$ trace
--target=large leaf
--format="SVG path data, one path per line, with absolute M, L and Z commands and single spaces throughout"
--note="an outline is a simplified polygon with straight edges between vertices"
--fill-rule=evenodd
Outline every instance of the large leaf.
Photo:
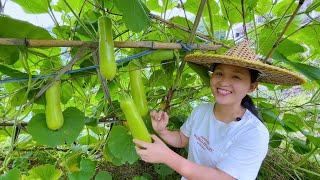
M 188 32 L 175 28 L 170 28 L 170 32 L 174 39 L 178 40 L 182 40 L 182 42 L 187 42 L 189 38 L 190 34 Z M 170 22 L 183 26 L 189 29 L 192 29 L 193 25 L 193 23 L 191 21 L 184 18 L 183 17 L 175 16 L 170 19 Z
M 0 31 L 0 38 L 22 38 L 39 39 L 43 39 L 48 40 L 53 39 L 49 33 L 48 31 L 43 28 L 34 25 L 28 22 L 23 21 L 4 16 L 0 16 L 0 24 L 4 25 L 5 23 L 5 26 L 1 26 Z
M 148 16 L 150 12 L 146 6 L 140 1 L 142 0 L 133 0 L 127 1 L 124 4 L 122 0 L 115 0 L 113 1 L 116 7 L 122 12 L 123 16 L 123 20 L 126 24 L 127 28 L 135 32 L 139 32 L 145 29 L 149 26 L 150 22 Z
M 304 52 L 304 48 L 299 44 L 295 43 L 292 41 L 288 39 L 285 40 L 280 44 L 279 45 L 277 48 L 278 51 L 282 53 L 286 57 L 296 53 L 300 53 Z
M 1 73 L 6 75 L 12 78 L 28 78 L 28 74 L 26 73 L 21 72 L 15 69 L 13 69 L 3 65 L 0 65 L 0 71 Z
M 62 173 L 62 171 L 54 168 L 56 167 L 50 164 L 45 164 L 47 165 L 40 166 L 33 168 L 32 169 L 28 171 L 29 175 L 30 176 L 24 176 L 24 179 L 27 180 L 41 179 L 42 180 L 57 180 L 61 177 Z
M 320 68 L 313 66 L 301 63 L 297 63 L 293 62 L 286 58 L 283 54 L 276 50 L 275 51 L 273 54 L 273 58 L 280 61 L 285 63 L 291 66 L 307 77 L 309 79 L 315 81 L 320 85 Z
M 296 132 L 300 131 L 303 127 L 304 125 L 301 118 L 297 115 L 293 114 L 286 114 L 288 113 L 284 114 L 283 118 L 282 119 L 283 124 L 284 122 L 285 128 L 286 130 Z
M 112 176 L 106 171 L 101 171 L 96 175 L 95 180 L 112 180 Z
M 93 136 L 89 134 L 85 136 L 83 136 L 80 138 L 79 139 L 79 144 L 83 145 L 87 145 L 94 144 L 97 142 L 97 139 Z
M 0 45 L 0 63 L 3 62 L 8 65 L 12 65 L 16 63 L 19 59 L 19 48 L 14 46 L 4 46 Z M 0 69 L 2 69 L 1 66 Z
M 73 90 L 72 85 L 68 82 L 66 82 L 62 84 L 60 93 L 61 101 L 62 104 L 65 104 L 72 98 L 73 94 Z
M 259 0 L 257 4 L 257 6 L 255 10 L 255 13 L 259 14 L 261 16 L 266 14 L 267 12 L 268 14 L 272 6 L 273 1 L 271 0 Z
M 291 4 L 292 1 L 290 0 L 283 0 L 277 3 L 275 3 L 275 5 L 273 9 L 272 8 L 272 13 L 277 16 L 279 17 L 288 9 L 287 15 L 292 14 L 296 8 L 297 6 L 297 4 L 294 4 L 290 7 L 287 5 Z
M 301 154 L 305 154 L 311 151 L 311 149 L 306 143 L 306 142 L 299 139 L 292 139 L 291 144 L 293 145 L 293 149 L 298 153 Z
M 314 135 L 311 133 L 307 131 L 302 131 L 301 129 L 302 134 L 306 136 L 308 140 L 312 143 L 318 148 L 320 148 L 320 137 L 316 135 Z
M 118 158 L 123 162 L 128 162 L 131 164 L 138 160 L 139 156 L 137 154 L 135 150 L 135 144 L 131 141 L 133 140 L 132 136 L 125 127 L 121 126 L 113 126 L 110 132 L 108 142 L 108 147 L 113 155 Z
M 17 92 L 11 97 L 11 101 L 10 102 L 12 106 L 20 106 L 26 103 L 27 102 L 27 98 L 25 96 L 27 90 L 28 89 L 24 88 L 22 89 Z
M 238 23 L 242 22 L 243 18 L 242 19 L 241 1 L 239 0 L 235 0 L 231 2 L 232 1 L 226 0 L 222 0 L 220 1 L 222 13 L 225 18 L 233 25 L 237 23 Z M 253 0 L 248 2 L 250 3 L 246 5 L 251 5 L 251 10 L 256 5 L 256 1 L 255 3 Z M 250 22 L 248 21 L 250 17 L 248 16 L 246 16 L 246 22 Z
M 277 36 L 273 32 L 272 27 L 266 26 L 261 31 L 258 42 L 260 47 L 259 48 L 260 52 L 259 53 L 263 54 L 261 55 L 266 55 L 268 54 L 270 50 L 273 46 L 276 41 Z
M 0 24 L 2 25 L 0 29 L 0 38 L 20 38 L 41 39 L 52 39 L 52 38 L 48 31 L 43 28 L 34 25 L 24 21 L 19 20 L 4 16 L 0 16 Z M 0 61 L 4 62 L 9 65 L 11 65 L 15 63 L 19 58 L 19 51 L 18 47 L 14 46 L 0 46 Z
M 95 174 L 96 162 L 91 161 L 90 159 L 85 159 L 85 158 L 81 160 L 80 165 L 80 171 L 74 172 L 68 175 L 69 179 L 70 180 L 86 180 L 91 179 L 94 174 Z
M 171 174 L 175 171 L 172 169 L 168 166 L 164 164 L 155 164 L 154 166 L 154 170 L 159 174 L 163 176 L 166 176 Z
M 83 129 L 85 121 L 84 120 L 84 116 L 83 112 L 82 112 L 76 108 L 72 107 L 69 107 L 63 112 L 64 122 L 63 126 L 58 130 L 57 131 L 53 131 L 48 128 L 46 124 L 45 115 L 44 113 L 37 114 L 31 119 L 28 125 L 28 129 L 34 140 L 41 144 L 45 144 L 51 146 L 61 145 L 66 143 L 68 144 L 73 143 L 73 142 L 78 136 L 81 130 Z
M 20 178 L 20 171 L 18 169 L 14 168 L 15 169 L 12 169 L 5 173 L 0 176 L 0 180 L 19 180 Z
M 26 13 L 38 14 L 41 13 L 47 13 L 49 9 L 49 6 L 51 2 L 51 0 L 11 0 L 14 2 L 19 4 L 23 9 Z
M 281 143 L 284 138 L 284 136 L 276 132 L 276 133 L 273 134 L 270 140 L 269 145 L 273 148 L 275 148 L 279 147 Z

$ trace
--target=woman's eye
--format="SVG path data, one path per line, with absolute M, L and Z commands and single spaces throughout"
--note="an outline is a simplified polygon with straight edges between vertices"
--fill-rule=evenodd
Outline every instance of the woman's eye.
M 222 76 L 222 73 L 218 72 L 214 73 L 215 76 Z
M 242 79 L 238 76 L 233 76 L 234 79 L 240 79 L 238 80 Z

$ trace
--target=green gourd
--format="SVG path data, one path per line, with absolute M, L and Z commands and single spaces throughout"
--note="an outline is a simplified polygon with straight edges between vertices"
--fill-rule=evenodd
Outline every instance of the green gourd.
M 63 126 L 64 122 L 64 118 L 61 110 L 60 101 L 60 80 L 58 80 L 54 82 L 51 87 L 48 88 L 45 93 L 46 103 L 45 111 L 46 121 L 47 127 L 51 130 L 57 130 L 61 128 Z

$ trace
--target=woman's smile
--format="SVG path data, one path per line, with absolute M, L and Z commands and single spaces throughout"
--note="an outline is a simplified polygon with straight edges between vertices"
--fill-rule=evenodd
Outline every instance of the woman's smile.
M 220 88 L 217 88 L 217 94 L 220 95 L 225 96 L 231 94 L 232 92 L 228 90 Z

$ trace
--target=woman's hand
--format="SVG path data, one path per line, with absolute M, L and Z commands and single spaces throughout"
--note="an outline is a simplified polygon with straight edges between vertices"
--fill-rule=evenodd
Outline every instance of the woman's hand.
M 163 111 L 160 111 L 158 112 L 154 110 L 150 112 L 151 120 L 153 129 L 159 134 L 162 132 L 160 131 L 166 130 L 166 127 L 168 123 L 169 118 L 167 113 Z
M 160 138 L 155 135 L 151 135 L 151 138 L 155 141 L 152 143 L 150 143 L 135 139 L 132 141 L 138 146 L 135 146 L 136 151 L 143 161 L 151 163 L 165 163 L 168 158 L 170 159 L 169 155 L 170 155 L 172 151 Z

